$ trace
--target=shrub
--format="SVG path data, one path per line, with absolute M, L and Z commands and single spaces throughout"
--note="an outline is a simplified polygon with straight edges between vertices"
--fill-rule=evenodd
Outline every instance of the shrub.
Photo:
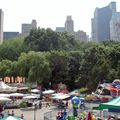
M 27 106 L 26 102 L 22 102 L 21 104 L 20 102 L 20 107 L 23 108 L 27 107 Z

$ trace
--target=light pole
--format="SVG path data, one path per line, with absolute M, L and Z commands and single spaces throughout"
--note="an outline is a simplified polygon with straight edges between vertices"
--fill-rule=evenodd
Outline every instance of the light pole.
M 35 109 L 35 105 L 34 108 L 34 120 L 36 120 Z
M 32 120 L 36 120 L 36 104 L 34 102 L 34 119 Z

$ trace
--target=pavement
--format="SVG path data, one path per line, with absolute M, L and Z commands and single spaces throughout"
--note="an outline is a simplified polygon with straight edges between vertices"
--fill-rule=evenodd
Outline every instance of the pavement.
M 20 117 L 22 113 L 23 115 L 25 120 L 56 120 L 56 117 L 57 113 L 61 111 L 61 109 L 54 105 L 52 105 L 49 107 L 50 106 L 46 107 L 45 105 L 40 109 L 38 109 L 34 111 L 33 107 L 31 110 L 30 108 L 28 109 L 29 108 L 22 109 L 5 109 L 4 113 L 8 114 L 7 113 L 8 110 L 9 110 L 10 115 L 12 112 L 12 110 L 14 111 L 14 115 L 17 116 L 19 116 Z M 71 104 L 70 104 L 67 110 L 69 115 L 73 114 L 72 113 L 72 109 L 70 108 L 72 108 Z M 87 105 L 89 108 L 93 106 L 89 104 L 89 106 Z M 46 119 L 43 118 L 46 117 Z
M 25 120 L 56 120 L 56 117 L 57 113 L 61 111 L 61 109 L 54 105 L 49 106 L 51 107 L 47 106 L 49 107 L 44 106 L 43 105 L 41 109 L 38 109 L 34 111 L 34 109 L 10 109 L 5 109 L 4 112 L 5 113 L 7 114 L 7 111 L 9 110 L 10 115 L 12 112 L 12 110 L 14 111 L 14 115 L 17 116 L 19 116 L 20 117 L 22 113 L 23 115 Z M 94 104 L 86 103 L 87 109 L 88 110 L 92 110 L 92 107 L 97 105 L 98 104 Z M 69 115 L 72 114 L 72 113 L 71 104 L 67 110 L 68 112 L 69 110 Z M 95 114 L 98 114 L 99 111 L 95 111 Z M 106 115 L 107 116 L 108 116 L 107 113 L 109 112 L 105 113 Z M 46 117 L 46 119 L 43 118 Z
M 4 109 L 4 112 L 6 115 L 8 110 L 9 110 L 10 115 L 12 112 L 12 110 L 14 111 L 14 115 L 17 116 L 19 116 L 20 117 L 22 113 L 23 115 L 25 120 L 44 120 L 44 116 L 45 114 L 47 118 L 52 118 L 49 120 L 56 120 L 56 115 L 59 110 L 60 112 L 60 109 L 58 109 L 54 106 L 49 106 L 51 107 L 46 107 L 48 108 L 44 107 L 42 109 L 38 109 L 34 111 L 34 109 L 29 110 L 31 109 L 27 110 L 26 108 L 25 110 L 21 109 L 23 110 L 19 109 L 6 109 L 5 111 Z

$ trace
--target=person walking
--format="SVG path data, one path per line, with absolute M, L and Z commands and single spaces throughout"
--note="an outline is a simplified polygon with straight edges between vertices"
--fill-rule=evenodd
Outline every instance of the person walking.
M 68 107 L 68 100 L 67 100 L 65 105 L 67 110 Z
M 46 107 L 50 107 L 50 103 L 48 102 L 46 102 Z
M 46 98 L 46 107 L 50 107 L 50 99 L 48 95 Z
M 40 100 L 39 105 L 39 109 L 43 108 L 42 107 L 42 102 Z

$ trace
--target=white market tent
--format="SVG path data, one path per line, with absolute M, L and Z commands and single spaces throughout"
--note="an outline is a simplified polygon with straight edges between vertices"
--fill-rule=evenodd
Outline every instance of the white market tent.
M 48 94 L 52 94 L 56 91 L 52 90 L 46 90 L 42 92 L 44 95 Z
M 69 95 L 78 96 L 80 95 L 78 90 L 74 90 L 74 91 L 68 93 Z
M 40 98 L 40 94 L 30 94 L 27 96 L 32 96 L 30 95 L 34 96 L 38 96 L 36 97 Z
M 70 95 L 61 93 L 57 93 L 59 94 L 53 94 L 52 100 L 53 99 L 58 100 L 62 100 L 70 98 Z
M 25 95 L 21 93 L 12 93 L 8 95 L 10 95 L 10 97 L 23 97 Z
M 16 88 L 21 91 L 22 90 L 27 90 L 29 88 L 27 87 L 19 87 L 21 88 Z
M 0 81 L 0 92 L 12 92 L 17 91 L 17 88 L 15 87 L 11 87 L 6 84 L 1 80 Z
M 9 98 L 4 97 L 0 97 L 0 102 L 4 102 L 11 101 L 11 99 Z
M 38 94 L 25 94 L 23 98 L 24 99 L 31 99 L 40 98 L 40 95 Z
M 0 96 L 1 97 L 5 97 L 9 98 L 11 96 L 9 94 L 5 94 L 1 93 Z
M 40 97 L 36 96 L 30 95 L 32 96 L 26 96 L 22 98 L 24 99 L 33 99 L 38 98 Z
M 37 89 L 32 89 L 31 92 L 34 93 L 38 93 L 40 91 Z

